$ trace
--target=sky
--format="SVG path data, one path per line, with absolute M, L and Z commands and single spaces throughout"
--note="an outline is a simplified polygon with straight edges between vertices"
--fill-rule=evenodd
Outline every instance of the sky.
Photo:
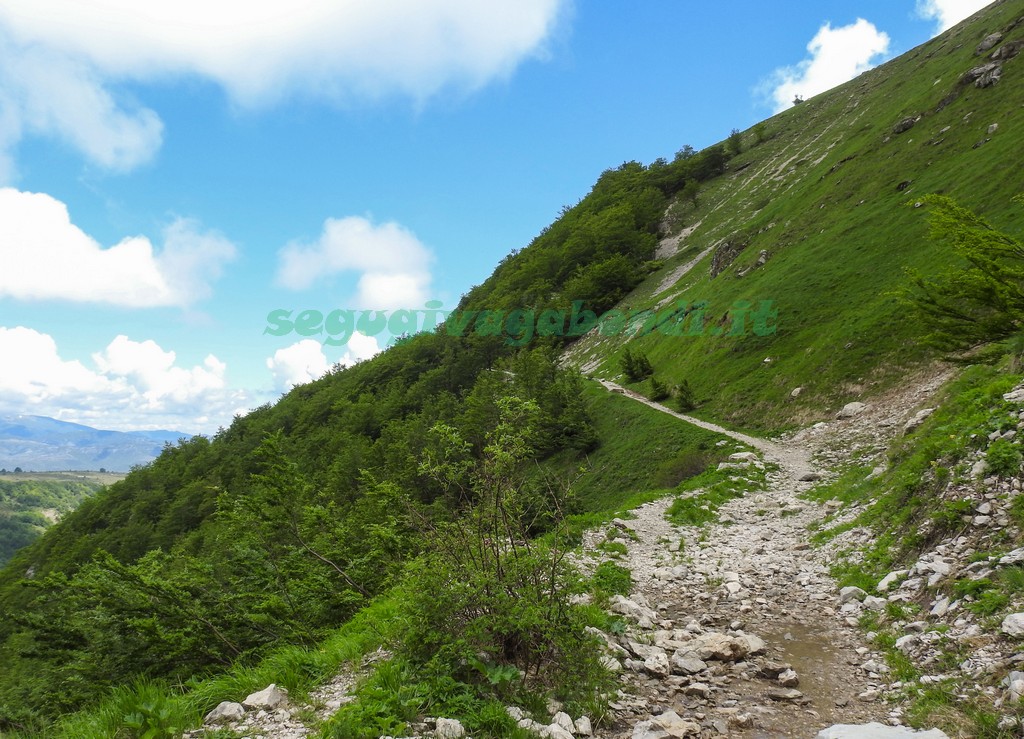
M 207 434 L 332 367 L 366 359 L 386 346 L 392 334 L 358 317 L 394 317 L 401 310 L 451 309 L 511 251 L 525 246 L 563 209 L 584 197 L 602 171 L 632 160 L 649 163 L 689 145 L 701 149 L 778 112 L 799 95 L 808 99 L 928 40 L 988 4 L 981 0 L 795 0 L 786 4 L 678 2 L 609 3 L 596 0 L 291 0 L 4 0 L 0 5 L 0 415 L 41 415 L 117 430 L 158 429 Z

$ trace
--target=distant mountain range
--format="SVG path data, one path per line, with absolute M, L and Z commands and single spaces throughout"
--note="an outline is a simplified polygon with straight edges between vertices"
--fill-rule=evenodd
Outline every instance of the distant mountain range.
M 41 416 L 20 415 L 16 416 L 0 416 L 0 468 L 10 470 L 20 467 L 26 471 L 102 470 L 126 472 L 135 465 L 148 463 L 157 457 L 166 442 L 175 443 L 181 438 L 189 438 L 188 434 L 164 430 L 125 432 L 98 429 Z

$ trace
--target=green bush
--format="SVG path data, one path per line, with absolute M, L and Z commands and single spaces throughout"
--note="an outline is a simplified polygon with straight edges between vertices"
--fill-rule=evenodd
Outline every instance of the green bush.
M 433 664 L 436 672 L 450 674 L 475 685 L 480 694 L 506 698 L 514 690 L 551 691 L 582 701 L 592 700 L 605 674 L 592 643 L 583 636 L 583 616 L 569 599 L 583 590 L 583 580 L 566 559 L 567 550 L 559 546 L 565 490 L 551 490 L 546 512 L 539 510 L 536 498 L 527 494 L 522 469 L 531 456 L 530 439 L 537 422 L 538 407 L 532 402 L 509 396 L 498 401 L 500 419 L 486 440 L 481 460 L 471 460 L 462 454 L 469 446 L 453 428 L 438 423 L 431 432 L 437 441 L 420 466 L 422 473 L 470 504 L 461 517 L 449 522 L 425 520 L 427 551 L 412 567 L 405 588 L 408 600 L 408 630 L 399 651 L 413 665 Z M 542 514 L 552 516 L 554 535 L 542 541 L 530 539 L 531 522 Z
M 1022 460 L 1021 452 L 1017 446 L 1005 439 L 996 439 L 989 447 L 986 453 L 986 459 L 991 471 L 1000 476 L 1010 476 L 1019 472 Z
M 650 400 L 657 402 L 664 400 L 670 396 L 668 388 L 654 377 L 650 376 L 650 386 L 651 388 L 649 396 Z
M 684 412 L 692 410 L 697 407 L 697 403 L 695 393 L 688 381 L 684 379 L 673 388 L 673 395 L 675 398 L 677 407 L 680 411 Z
M 627 379 L 631 382 L 640 382 L 653 375 L 653 369 L 645 354 L 634 354 L 627 348 L 620 360 L 620 366 Z

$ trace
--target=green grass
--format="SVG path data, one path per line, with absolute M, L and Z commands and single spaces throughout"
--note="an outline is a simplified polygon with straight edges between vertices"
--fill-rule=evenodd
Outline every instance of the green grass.
M 632 588 L 632 575 L 629 569 L 610 561 L 601 563 L 596 569 L 592 578 L 593 586 L 599 593 L 610 595 L 619 594 L 628 596 Z
M 618 394 L 610 393 L 596 383 L 587 383 L 584 398 L 595 425 L 600 445 L 583 459 L 562 454 L 544 464 L 546 468 L 564 477 L 581 467 L 587 471 L 574 485 L 578 513 L 608 512 L 625 510 L 653 498 L 638 499 L 634 496 L 673 488 L 681 482 L 703 472 L 706 467 L 725 458 L 727 452 L 739 450 L 742 446 L 722 435 L 706 431 Z M 728 440 L 728 447 L 718 447 L 717 442 Z
M 1024 210 L 1009 199 L 1024 188 L 1024 171 L 1012 164 L 1019 141 L 1024 137 L 1024 121 L 1016 112 L 1023 78 L 1021 58 L 1006 64 L 1003 81 L 988 91 L 967 87 L 955 102 L 936 112 L 939 102 L 955 89 L 962 73 L 979 63 L 972 51 L 984 34 L 1006 26 L 1022 14 L 1020 1 L 988 9 L 986 17 L 959 37 L 941 38 L 766 121 L 767 140 L 759 145 L 747 131 L 748 149 L 730 162 L 728 174 L 704 184 L 697 210 L 688 208 L 679 227 L 701 223 L 685 242 L 686 253 L 671 258 L 621 304 L 631 309 L 650 308 L 663 299 L 709 300 L 709 324 L 713 325 L 739 300 L 773 300 L 778 310 L 777 333 L 768 336 L 716 337 L 591 337 L 577 349 L 580 359 L 601 361 L 598 373 L 613 379 L 624 347 L 647 354 L 659 379 L 667 386 L 688 379 L 700 402 L 699 414 L 736 425 L 767 429 L 787 428 L 902 380 L 930 355 L 917 339 L 922 333 L 893 293 L 906 283 L 906 267 L 932 272 L 952 261 L 948 252 L 928 239 L 924 210 L 905 205 L 924 194 L 939 192 L 951 196 L 1009 233 L 1024 233 Z M 666 275 L 703 249 L 723 241 L 744 246 L 733 265 L 712 279 L 709 256 L 670 290 L 656 292 Z M 914 128 L 898 137 L 891 134 L 892 125 L 910 115 L 924 115 Z M 762 249 L 771 254 L 767 263 L 739 278 L 736 271 L 754 266 Z M 1000 130 L 989 138 L 986 128 L 997 121 Z M 896 184 L 911 179 L 910 188 L 897 192 Z M 797 386 L 805 389 L 795 401 L 789 394 Z M 1007 38 L 1021 36 L 1019 26 Z
M 952 478 L 951 470 L 962 469 L 970 452 L 983 450 L 989 432 L 1004 426 L 1012 407 L 1000 397 L 1019 382 L 1021 375 L 1007 374 L 991 366 L 976 366 L 970 368 L 941 392 L 939 409 L 913 434 L 896 440 L 890 450 L 887 471 L 876 479 L 867 480 L 867 468 L 851 467 L 834 483 L 817 487 L 805 494 L 806 498 L 819 501 L 834 499 L 863 505 L 863 512 L 855 519 L 844 524 L 823 528 L 812 535 L 812 542 L 822 543 L 854 527 L 867 526 L 877 533 L 861 562 L 844 561 L 834 567 L 833 572 L 842 585 L 852 584 L 869 590 L 898 563 L 908 559 L 945 537 L 954 535 L 968 527 L 963 518 L 973 513 L 972 501 L 964 499 L 948 499 L 943 495 Z M 1015 501 L 1010 515 L 1024 521 L 1024 504 Z
M 679 486 L 676 492 L 683 493 L 675 499 L 666 512 L 666 517 L 675 525 L 700 526 L 718 520 L 718 511 L 721 506 L 733 499 L 741 497 L 747 493 L 763 488 L 766 483 L 766 474 L 770 467 L 763 470 L 751 465 L 741 470 L 733 469 L 709 469 L 700 475 Z

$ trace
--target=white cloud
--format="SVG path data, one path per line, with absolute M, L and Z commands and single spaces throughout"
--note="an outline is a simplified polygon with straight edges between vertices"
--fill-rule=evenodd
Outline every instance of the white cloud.
M 348 350 L 339 362 L 347 366 L 359 361 L 370 359 L 381 351 L 376 338 L 355 332 L 348 342 L 347 345 Z
M 225 379 L 226 365 L 211 354 L 201 365 L 189 368 L 177 366 L 175 352 L 164 350 L 151 340 L 136 342 L 122 335 L 116 337 L 103 351 L 92 354 L 93 368 L 78 361 L 62 359 L 53 337 L 25 327 L 0 328 L 0 413 L 28 413 L 48 416 L 104 428 L 160 428 L 188 432 L 208 432 L 218 425 L 226 425 L 236 413 L 245 412 L 245 393 L 227 388 Z
M 265 361 L 274 379 L 275 388 L 280 391 L 286 391 L 295 386 L 315 380 L 325 375 L 333 365 L 327 358 L 320 342 L 312 339 L 305 339 L 277 351 Z M 369 358 L 380 352 L 380 348 L 375 338 L 355 332 L 349 340 L 347 346 L 348 350 L 338 363 L 347 366 Z
M 280 390 L 289 390 L 293 386 L 303 384 L 320 378 L 330 369 L 331 365 L 324 353 L 320 342 L 310 339 L 305 339 L 285 348 L 277 350 L 273 357 L 266 359 L 267 366 L 273 376 L 276 388 Z
M 936 21 L 936 35 L 948 29 L 982 9 L 990 4 L 991 0 L 918 0 L 917 6 L 918 14 L 923 18 Z
M 307 289 L 320 281 L 345 272 L 361 272 L 353 307 L 380 310 L 421 307 L 429 298 L 431 252 L 411 232 L 395 222 L 376 225 L 366 218 L 353 216 L 340 219 L 327 219 L 319 239 L 312 244 L 291 243 L 280 251 L 277 281 L 280 285 L 295 290 Z
M 843 83 L 870 69 L 888 53 L 890 42 L 889 36 L 864 19 L 858 19 L 855 23 L 834 29 L 829 22 L 822 26 L 807 47 L 811 57 L 794 66 L 778 69 L 765 84 L 776 113 L 792 106 L 795 97 L 809 98 Z
M 116 169 L 129 168 L 147 160 L 160 145 L 161 123 L 152 111 L 120 101 L 111 90 L 121 81 L 157 81 L 178 76 L 199 76 L 220 85 L 237 104 L 265 106 L 291 94 L 349 102 L 399 94 L 421 101 L 447 87 L 471 91 L 511 73 L 526 57 L 539 56 L 570 0 L 373 0 L 250 0 L 244 3 L 175 0 L 6 0 L 0 4 L 0 111 L 0 160 L 26 133 L 55 136 L 79 148 L 93 162 Z
M 49 299 L 104 303 L 134 307 L 187 306 L 209 296 L 211 282 L 219 277 L 225 264 L 235 257 L 235 246 L 214 232 L 202 232 L 194 221 L 179 219 L 165 229 L 163 245 L 158 249 L 144 236 L 129 237 L 106 249 L 72 223 L 66 205 L 46 194 L 22 192 L 11 188 L 0 189 L 0 295 L 24 300 Z
M 113 171 L 127 171 L 150 160 L 161 146 L 163 126 L 156 113 L 146 108 L 117 101 L 91 66 L 54 50 L 33 45 L 23 46 L 8 39 L 0 23 L 0 119 L 0 183 L 13 181 L 15 174 L 12 150 L 26 133 L 57 138 L 73 146 L 94 163 Z

